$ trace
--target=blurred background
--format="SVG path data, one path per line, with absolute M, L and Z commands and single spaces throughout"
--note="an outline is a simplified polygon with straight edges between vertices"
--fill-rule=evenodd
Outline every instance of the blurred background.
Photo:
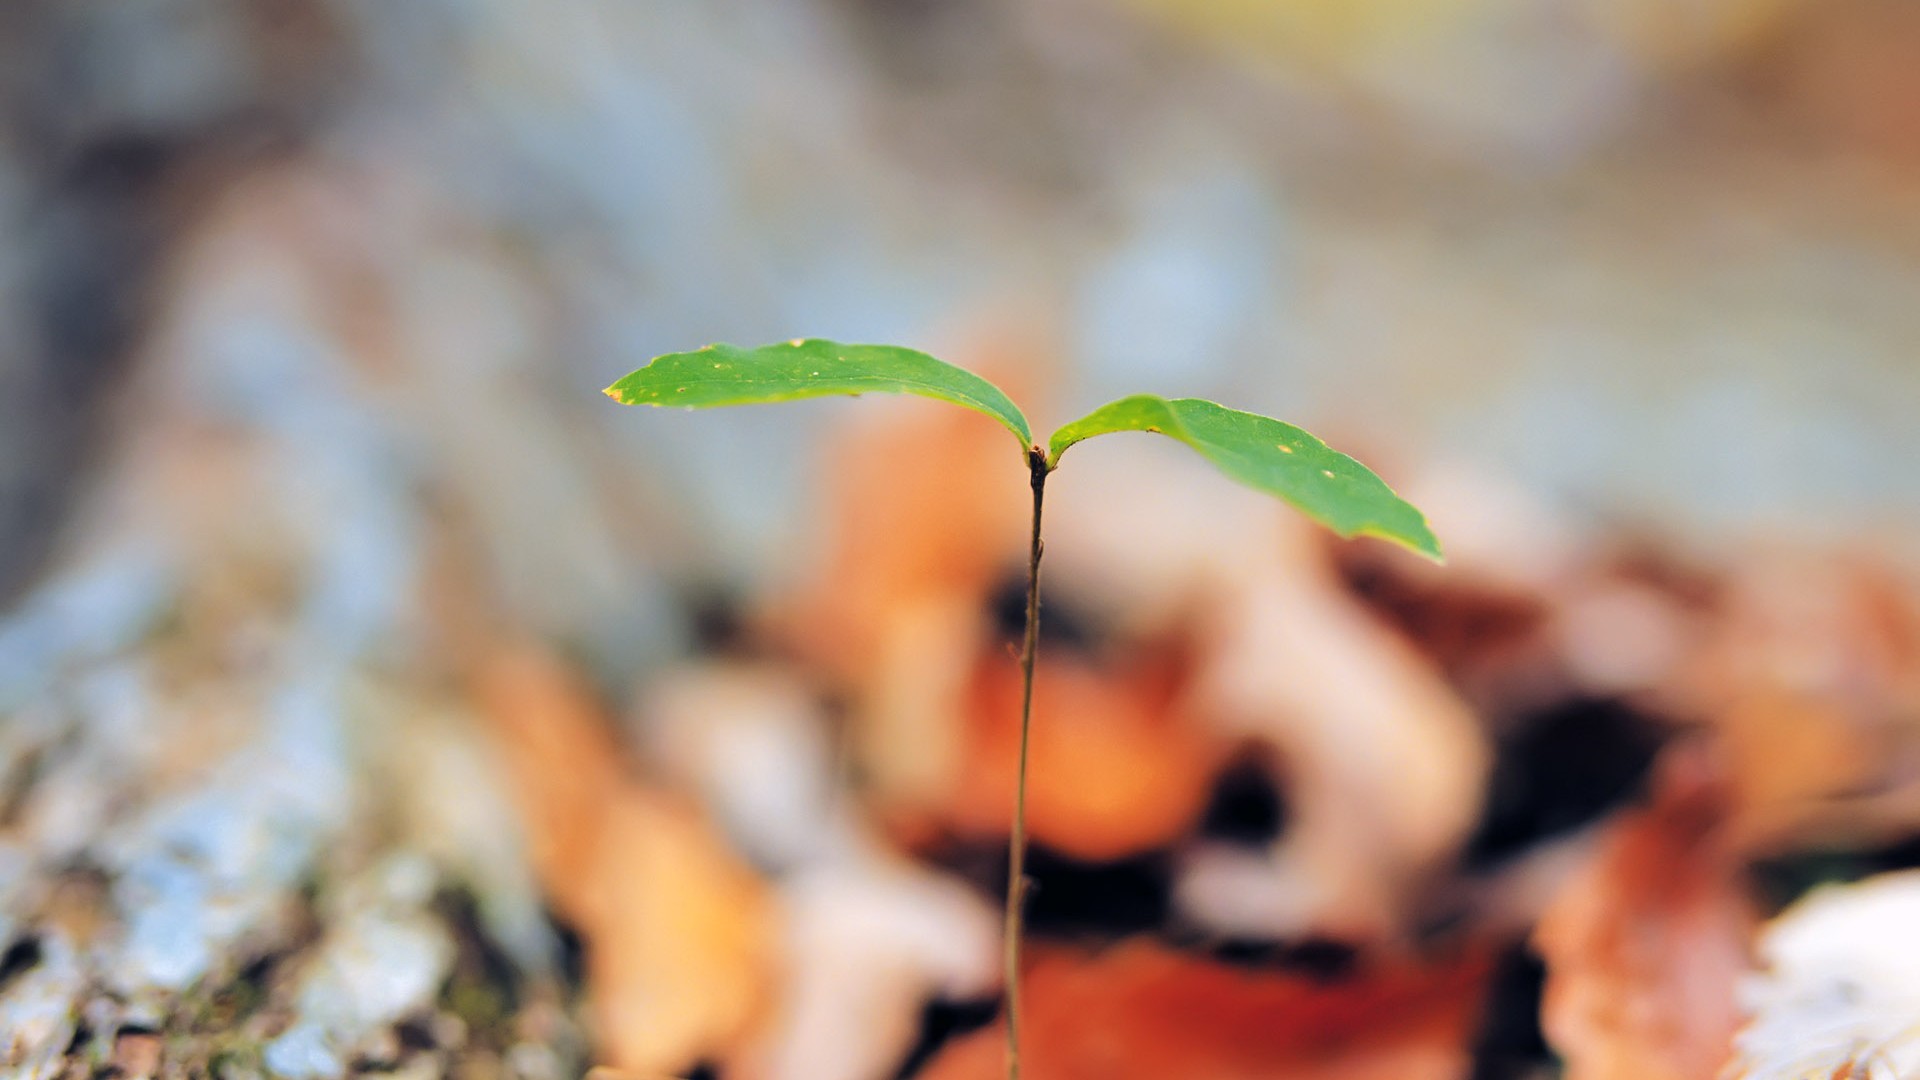
M 912 344 L 1001 381 L 1045 430 L 1128 391 L 1204 396 L 1304 423 L 1368 461 L 1430 514 L 1453 562 L 1439 571 L 1368 541 L 1339 546 L 1154 439 L 1081 450 L 1053 486 L 1034 789 L 1031 1077 L 1697 1077 L 1920 1069 L 1915 937 L 1920 785 L 1920 7 L 1903 0 L 807 0 L 786 3 L 438 0 L 13 0 L 0 10 L 0 967 L 0 1073 L 9 1076 L 456 1076 L 991 1077 L 999 1074 L 998 913 L 1012 785 L 1025 469 L 991 424 L 923 402 L 865 400 L 695 414 L 614 408 L 598 389 L 661 351 L 807 336 Z

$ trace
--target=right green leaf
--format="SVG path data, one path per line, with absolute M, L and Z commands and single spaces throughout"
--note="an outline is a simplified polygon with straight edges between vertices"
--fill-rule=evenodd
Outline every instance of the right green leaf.
M 1441 549 L 1423 514 L 1360 462 L 1331 448 L 1305 430 L 1265 416 L 1232 409 L 1199 398 L 1165 399 L 1154 395 L 1134 395 L 1108 404 L 1056 431 L 1049 442 L 1049 462 L 1056 465 L 1066 448 L 1092 436 L 1121 431 L 1153 432 L 1175 438 L 1192 447 L 1232 479 L 1278 497 L 1343 537 L 1367 535 L 1397 543 L 1434 561 L 1442 561 Z

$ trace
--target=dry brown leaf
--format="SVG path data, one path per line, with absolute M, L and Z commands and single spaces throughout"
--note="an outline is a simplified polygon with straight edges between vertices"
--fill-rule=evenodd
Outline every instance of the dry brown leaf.
M 836 669 L 856 687 L 855 741 L 870 801 L 898 838 L 1005 836 L 1013 804 L 1019 713 L 1019 671 L 987 619 L 993 590 L 1020 563 L 1029 498 L 1018 456 L 1007 452 L 1004 433 L 970 415 L 928 412 L 919 424 L 862 428 L 840 446 L 834 460 L 833 544 L 812 588 L 783 615 L 783 624 L 802 651 Z M 1171 715 L 1167 664 L 1149 661 L 1144 670 L 1096 671 L 1058 652 L 1040 666 L 1029 815 L 1036 839 L 1083 858 L 1114 858 L 1166 843 L 1197 817 L 1225 741 L 1190 720 Z
M 859 682 L 868 677 L 897 611 L 939 597 L 984 598 L 1006 568 L 1017 563 L 1023 544 L 1029 502 L 1024 465 L 1003 430 L 986 417 L 930 403 L 904 402 L 899 410 L 912 412 L 912 423 L 861 424 L 835 446 L 826 470 L 832 486 L 823 512 L 832 529 L 825 556 L 817 562 L 809 584 L 777 617 L 797 648 Z
M 1737 843 L 1749 850 L 1785 850 L 1810 840 L 1829 845 L 1838 837 L 1897 840 L 1920 825 L 1920 783 L 1907 763 L 1920 753 L 1920 616 L 1912 582 L 1876 560 L 1830 551 L 1786 549 L 1753 552 L 1736 564 L 1707 642 L 1680 686 L 1691 710 L 1707 717 L 1725 748 L 1734 786 Z
M 498 654 L 478 675 L 478 693 L 514 777 L 543 883 L 560 911 L 584 938 L 596 1040 L 611 1065 L 643 1073 L 682 1071 L 703 1060 L 723 1059 L 739 1049 L 764 1014 L 777 955 L 770 898 L 765 885 L 689 802 L 648 788 L 624 774 L 604 716 L 572 672 L 546 653 L 526 650 Z
M 857 422 L 833 445 L 824 472 L 830 486 L 821 515 L 830 524 L 824 552 L 803 584 L 774 609 L 768 622 L 794 651 L 852 690 L 851 744 L 874 808 L 897 823 L 937 833 L 943 815 L 939 808 L 953 793 L 965 727 L 964 694 L 974 655 L 989 632 L 986 602 L 1003 573 L 1019 564 L 1024 542 L 1029 498 L 1022 462 L 1003 430 L 986 417 L 928 402 L 900 402 Z
M 1095 665 L 1061 649 L 1043 650 L 1036 700 L 1030 812 L 1036 838 L 1087 858 L 1113 858 L 1168 841 L 1192 824 L 1223 758 L 1251 741 L 1287 766 L 1289 837 L 1255 866 L 1236 862 L 1227 885 L 1211 879 L 1181 888 L 1183 914 L 1223 933 L 1280 936 L 1319 931 L 1371 937 L 1393 932 L 1418 884 L 1451 855 L 1475 820 L 1490 755 L 1477 719 L 1426 658 L 1361 608 L 1333 573 L 1314 527 L 1255 493 L 1244 491 L 1184 457 L 1154 455 L 1138 444 L 1120 442 L 1076 464 L 1050 499 L 1047 581 L 1056 596 L 1097 617 L 1119 642 Z M 961 733 L 938 739 L 934 722 L 918 723 L 901 751 L 962 744 L 958 776 L 926 764 L 918 792 L 933 835 L 943 826 L 976 836 L 1004 834 L 1016 760 L 1017 670 L 999 650 L 977 655 L 970 670 L 956 672 L 949 659 L 960 642 L 984 638 L 977 614 L 985 597 L 961 598 L 915 623 L 926 657 L 909 686 L 924 700 L 971 688 Z M 895 705 L 895 718 L 921 714 Z
M 1694 690 L 1709 707 L 1718 700 L 1714 695 L 1760 686 L 1831 698 L 1854 707 L 1870 705 L 1892 698 L 1911 703 L 1920 700 L 1920 610 L 1914 606 L 1915 582 L 1883 562 L 1846 551 L 1787 547 L 1755 549 L 1734 561 L 1722 604 L 1724 609 L 1694 677 L 1701 685 Z
M 1394 935 L 1403 928 L 1424 880 L 1451 859 L 1479 815 L 1492 753 L 1480 720 L 1426 658 L 1363 609 L 1332 575 L 1309 523 L 1275 513 L 1271 519 L 1272 554 L 1213 584 L 1209 649 L 1200 657 L 1190 706 L 1233 736 L 1266 744 L 1287 764 L 1289 827 L 1258 863 L 1209 851 L 1191 862 L 1180 892 L 1184 913 L 1219 933 L 1284 938 L 1313 933 L 1360 940 Z
M 723 660 L 703 663 L 683 663 L 651 680 L 638 696 L 636 711 L 646 722 L 637 734 L 649 764 L 683 790 L 694 792 L 737 849 L 760 866 L 781 872 L 802 865 L 831 850 L 837 837 L 835 753 L 819 693 L 802 672 L 780 664 Z
M 535 868 L 556 907 L 565 917 L 577 921 L 587 913 L 583 887 L 600 845 L 604 809 L 627 782 L 620 765 L 621 755 L 600 705 L 572 673 L 547 652 L 529 647 L 497 650 L 476 671 L 475 691 L 501 749 L 501 759 L 514 784 Z
M 1222 739 L 1169 708 L 1159 675 L 1143 664 L 1122 673 L 1096 670 L 1071 658 L 1051 658 L 1036 676 L 1028 801 L 1029 828 L 1034 839 L 1080 859 L 1117 859 L 1169 843 L 1198 818 L 1227 745 Z M 949 812 L 953 828 L 965 835 L 999 837 L 1007 835 L 1014 801 L 1018 759 L 1020 671 L 1000 655 L 982 658 L 973 681 L 961 782 Z
M 1725 1064 L 1740 1019 L 1735 999 L 1736 984 L 1748 967 L 1748 949 L 1756 919 L 1741 885 L 1739 860 L 1725 840 L 1726 793 L 1713 764 L 1697 746 L 1672 750 L 1657 772 L 1653 805 L 1628 815 L 1603 842 L 1594 859 L 1570 879 L 1537 928 L 1535 941 L 1548 969 L 1541 1026 L 1564 1060 L 1566 1080 L 1711 1080 Z
M 788 960 L 777 1014 L 763 1043 L 730 1065 L 729 1076 L 754 1080 L 868 1080 L 889 1075 L 907 1055 L 921 1027 L 923 1007 L 930 1000 L 976 1000 L 999 990 L 1000 932 L 997 906 L 962 884 L 858 841 L 843 856 L 791 874 L 781 882 Z
M 1770 91 L 1764 102 L 1797 131 L 1813 136 L 1822 146 L 1843 148 L 1848 154 L 1878 161 L 1909 180 L 1920 171 L 1920 122 L 1911 103 L 1920 98 L 1920 67 L 1914 60 L 1920 49 L 1920 10 L 1901 0 L 1864 0 L 1850 4 L 1808 4 L 1808 15 L 1762 59 L 1761 78 Z
M 686 665 L 657 681 L 641 699 L 648 726 L 649 759 L 702 796 L 734 842 L 763 864 L 780 867 L 778 907 L 784 958 L 772 1014 L 750 1049 L 726 1062 L 729 1076 L 767 1080 L 861 1080 L 884 1075 L 910 1051 L 928 999 L 972 1000 L 998 990 L 1000 929 L 996 906 L 978 892 L 885 850 L 830 792 L 832 759 L 820 706 L 810 685 L 789 668 L 745 660 Z
M 1041 952 L 1028 971 L 1023 1026 L 1024 1074 L 1047 1080 L 1198 1080 L 1457 1080 L 1470 1064 L 1468 1046 L 1483 1000 L 1489 966 L 1472 956 L 1430 967 L 1396 967 L 1330 985 L 1300 977 L 1237 969 L 1142 942 L 1130 942 L 1098 955 L 1061 951 Z M 988 1080 L 1003 1075 L 1004 1031 L 997 1026 L 971 1034 L 935 1059 L 923 1080 Z
M 722 1060 L 734 1054 L 764 1015 L 777 956 L 771 902 L 764 884 L 728 848 L 707 821 L 691 805 L 631 790 L 609 804 L 598 855 L 586 872 L 587 913 L 577 927 L 587 942 L 587 982 L 593 1001 L 596 1038 L 609 1062 L 635 1069 L 683 1070 L 704 1059 Z
M 1777 689 L 1756 687 L 1739 694 L 1715 717 L 1715 727 L 1730 766 L 1740 845 L 1749 848 L 1771 847 L 1785 842 L 1822 816 L 1821 808 L 1837 795 L 1872 790 L 1889 759 L 1890 733 L 1831 701 Z

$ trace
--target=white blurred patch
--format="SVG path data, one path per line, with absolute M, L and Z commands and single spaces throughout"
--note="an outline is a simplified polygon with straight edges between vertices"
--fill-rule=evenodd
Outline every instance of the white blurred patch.
M 1920 871 L 1908 871 L 1817 890 L 1765 928 L 1758 948 L 1765 970 L 1742 986 L 1741 1004 L 1752 1019 L 1736 1038 L 1740 1078 L 1805 1076 L 1904 1077 L 1920 1072 L 1920 932 Z M 1843 1072 L 1850 1062 L 1860 1071 Z

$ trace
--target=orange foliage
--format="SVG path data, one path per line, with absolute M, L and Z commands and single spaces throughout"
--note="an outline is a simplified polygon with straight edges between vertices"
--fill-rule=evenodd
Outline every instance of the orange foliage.
M 1036 675 L 1028 800 L 1029 827 L 1035 840 L 1082 859 L 1117 859 L 1171 842 L 1198 818 L 1225 747 L 1219 737 L 1169 708 L 1164 676 L 1150 670 L 1099 671 L 1071 658 L 1049 658 Z M 950 811 L 955 829 L 963 834 L 1003 836 L 1008 832 L 1016 787 L 1021 672 L 1002 656 L 986 656 L 976 669 L 969 703 L 961 779 Z
M 1047 1080 L 1220 1080 L 1456 1080 L 1468 1066 L 1468 1044 L 1484 998 L 1488 965 L 1476 955 L 1431 967 L 1394 967 L 1328 985 L 1297 976 L 1240 970 L 1143 942 L 1129 942 L 1099 954 L 1041 950 L 1027 977 L 1023 1030 L 1024 1073 Z M 935 1059 L 924 1080 L 990 1080 L 1004 1074 L 1003 1031 L 997 1027 L 976 1032 Z
M 856 739 L 876 810 L 899 838 L 924 839 L 950 832 L 977 837 L 1005 837 L 1014 799 L 1020 684 L 1019 667 L 994 639 L 986 620 L 989 596 L 1003 576 L 1022 570 L 1030 495 L 1020 460 L 997 425 L 978 416 L 949 409 L 930 409 L 913 424 L 858 429 L 839 444 L 832 465 L 834 534 L 812 587 L 779 616 L 786 635 L 800 651 L 839 670 L 858 687 Z M 1096 670 L 1063 652 L 1044 650 L 1036 690 L 1029 813 L 1034 838 L 1083 859 L 1123 857 L 1171 841 L 1196 818 L 1225 747 L 1218 734 L 1170 711 L 1177 672 L 1158 660 L 1142 670 Z
M 1550 971 L 1543 999 L 1542 1027 L 1565 1061 L 1567 1080 L 1712 1080 L 1725 1064 L 1740 1017 L 1734 995 L 1735 983 L 1748 968 L 1748 947 L 1757 920 L 1740 883 L 1740 860 L 1725 841 L 1725 791 L 1706 755 L 1689 746 L 1669 755 L 1657 777 L 1654 804 L 1622 820 L 1596 857 L 1569 881 L 1536 929 L 1536 944 Z
M 1024 464 L 1005 431 L 986 417 L 931 402 L 904 402 L 900 409 L 913 411 L 915 423 L 856 428 L 837 444 L 826 472 L 833 487 L 824 516 L 835 525 L 826 553 L 814 572 L 813 585 L 787 615 L 794 644 L 845 673 L 865 673 L 901 610 L 936 597 L 984 597 L 999 574 L 1019 557 L 1029 504 Z
M 587 977 L 598 1043 L 607 1062 L 640 1073 L 681 1071 L 704 1059 L 725 1057 L 745 1040 L 765 1010 L 775 959 L 771 902 L 765 885 L 689 802 L 647 787 L 624 773 L 606 718 L 574 674 L 545 652 L 503 651 L 479 670 L 476 691 L 501 749 L 526 821 L 536 869 L 556 908 L 586 940 Z

